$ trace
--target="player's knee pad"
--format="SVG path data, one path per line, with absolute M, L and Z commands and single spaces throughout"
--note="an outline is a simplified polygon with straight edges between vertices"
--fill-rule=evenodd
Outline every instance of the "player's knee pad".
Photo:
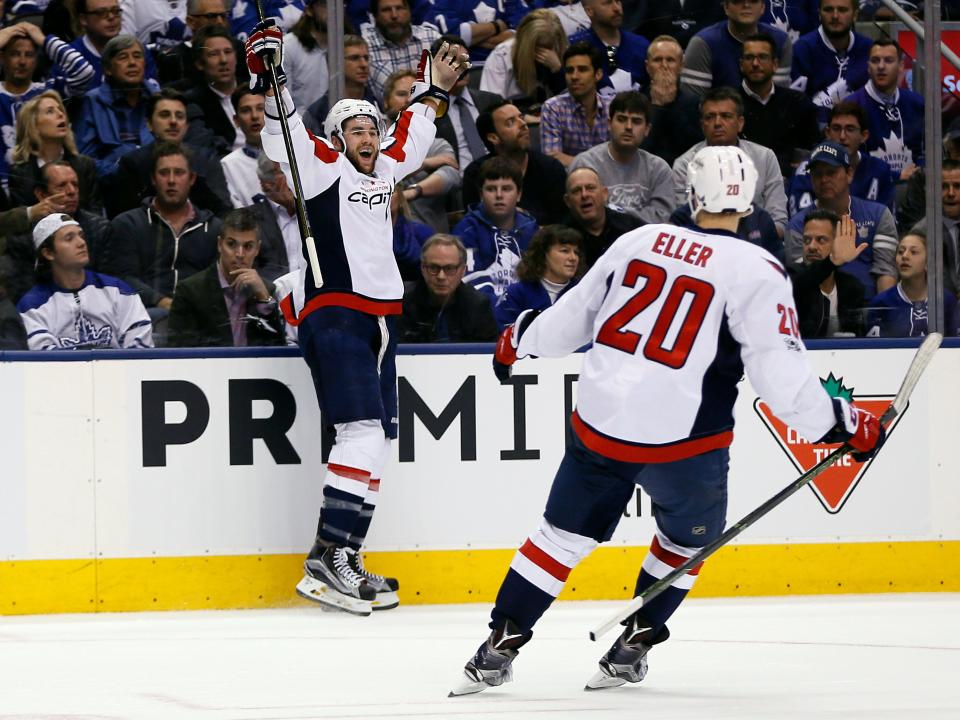
M 598 545 L 597 541 L 589 537 L 560 529 L 549 522 L 546 518 L 542 518 L 537 531 L 531 535 L 530 541 L 557 561 L 571 569 L 594 550 Z
M 374 477 L 374 471 L 379 471 L 381 459 L 384 453 L 385 436 L 379 419 L 367 419 L 336 424 L 336 442 L 330 453 L 328 462 L 334 464 L 366 471 Z

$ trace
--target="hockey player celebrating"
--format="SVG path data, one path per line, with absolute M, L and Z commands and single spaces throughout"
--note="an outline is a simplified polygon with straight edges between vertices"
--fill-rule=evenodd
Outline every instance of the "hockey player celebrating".
M 365 571 L 359 553 L 376 506 L 381 474 L 397 431 L 396 351 L 395 320 L 400 313 L 404 286 L 393 254 L 390 199 L 397 181 L 420 168 L 435 135 L 434 118 L 446 111 L 449 90 L 470 63 L 444 43 L 433 59 L 424 51 L 408 109 L 401 112 L 391 132 L 384 137 L 379 110 L 367 101 L 346 99 L 333 105 L 324 123 L 328 141 L 311 135 L 304 127 L 287 89 L 282 90 L 290 141 L 302 174 L 301 198 L 312 227 L 322 229 L 316 239 L 316 258 L 303 266 L 280 305 L 288 322 L 299 327 L 299 345 L 312 374 L 324 422 L 336 429 L 336 444 L 331 451 L 324 480 L 323 502 L 316 540 L 305 562 L 305 575 L 296 588 L 299 594 L 320 604 L 360 615 L 397 606 L 398 582 Z M 271 61 L 281 86 L 285 79 L 282 68 L 282 33 L 270 20 L 255 27 L 246 45 L 252 85 L 267 91 L 262 150 L 291 176 L 277 99 L 266 83 Z
M 493 366 L 503 381 L 519 356 L 562 357 L 591 342 L 579 378 L 578 403 L 571 419 L 573 439 L 555 476 L 540 526 L 516 553 L 497 596 L 490 623 L 491 634 L 465 666 L 465 680 L 451 695 L 474 693 L 512 680 L 512 662 L 532 634 L 533 627 L 561 590 L 571 570 L 600 543 L 610 539 L 637 483 L 651 496 L 657 530 L 636 582 L 637 595 L 723 533 L 725 521 L 728 461 L 737 385 L 745 368 L 752 385 L 779 417 L 806 436 L 825 442 L 849 442 L 860 461 L 873 455 L 886 437 L 877 417 L 841 399 L 829 397 L 811 370 L 798 331 L 790 282 L 782 265 L 760 247 L 736 239 L 738 221 L 751 212 L 757 174 L 749 157 L 734 145 L 700 149 L 690 164 L 688 199 L 698 230 L 663 224 L 648 225 L 621 236 L 578 284 L 544 312 L 526 311 L 500 335 Z M 695 582 L 699 565 L 629 618 L 624 631 L 600 661 L 599 671 L 586 683 L 589 690 L 640 682 L 647 672 L 647 651 L 668 638 L 667 622 Z

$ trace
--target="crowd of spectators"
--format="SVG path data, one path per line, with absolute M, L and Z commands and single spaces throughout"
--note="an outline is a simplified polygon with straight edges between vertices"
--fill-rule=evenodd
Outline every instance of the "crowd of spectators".
M 768 250 L 791 275 L 804 337 L 921 335 L 927 332 L 927 237 L 924 201 L 923 97 L 910 87 L 910 57 L 879 27 L 856 26 L 860 18 L 882 18 L 882 5 L 864 1 L 648 0 L 344 0 L 344 96 L 377 104 L 388 127 L 408 102 L 421 51 L 449 43 L 469 51 L 474 67 L 458 81 L 422 168 L 396 185 L 390 203 L 395 255 L 407 288 L 399 328 L 401 342 L 488 342 L 524 308 L 551 306 L 622 233 L 648 223 L 691 223 L 686 194 L 687 163 L 705 145 L 738 145 L 752 158 L 759 174 L 754 213 L 741 222 L 739 236 Z M 260 150 L 265 98 L 249 88 L 242 43 L 257 20 L 254 4 L 227 0 L 43 0 L 4 5 L 0 31 L 0 349 L 250 346 L 296 342 L 277 309 L 283 277 L 304 265 L 294 195 L 281 167 Z M 285 30 L 284 68 L 297 109 L 310 132 L 322 137 L 330 104 L 327 0 L 264 0 L 263 7 Z M 946 116 L 942 186 L 946 332 L 955 334 L 960 283 L 960 122 Z M 960 17 L 959 3 L 946 2 L 944 18 Z

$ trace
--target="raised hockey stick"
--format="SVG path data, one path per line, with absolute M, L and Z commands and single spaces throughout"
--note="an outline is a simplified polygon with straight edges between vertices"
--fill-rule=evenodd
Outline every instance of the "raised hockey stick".
M 291 173 L 299 230 L 307 251 L 308 260 L 314 279 L 315 288 L 320 288 L 323 284 L 315 242 L 306 213 L 304 197 L 299 171 L 288 123 L 287 114 L 284 101 L 282 97 L 273 57 L 272 55 L 263 59 L 269 72 L 270 80 L 277 102 L 282 133 Z M 255 0 L 260 23 L 265 21 L 261 0 Z
M 700 563 L 814 479 L 852 450 L 849 445 L 844 444 L 774 496 L 752 511 L 679 566 L 649 586 L 615 614 L 595 627 L 589 634 L 590 639 L 595 641 L 609 630 L 641 609 L 643 605 L 659 595 L 676 580 Z M 903 412 L 917 383 L 944 338 L 940 333 L 930 333 L 924 340 L 918 349 L 909 367 L 896 397 L 880 419 L 884 427 L 889 427 L 893 420 Z

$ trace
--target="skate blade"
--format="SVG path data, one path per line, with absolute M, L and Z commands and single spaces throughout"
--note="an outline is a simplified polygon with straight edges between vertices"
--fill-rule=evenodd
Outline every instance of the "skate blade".
M 448 698 L 474 694 L 481 692 L 492 686 L 482 681 L 475 681 L 465 674 L 465 680 L 459 685 L 449 692 Z
M 619 687 L 627 683 L 623 678 L 611 676 L 599 669 L 587 682 L 584 688 L 585 691 L 590 691 L 606 689 L 615 687 Z
M 372 611 L 378 611 L 387 610 L 395 608 L 399 605 L 399 599 L 397 591 L 378 592 L 375 599 L 372 603 Z
M 372 603 L 345 595 L 310 576 L 305 576 L 296 587 L 297 594 L 305 599 L 320 604 L 324 610 L 337 610 L 360 616 L 369 616 L 372 612 Z

